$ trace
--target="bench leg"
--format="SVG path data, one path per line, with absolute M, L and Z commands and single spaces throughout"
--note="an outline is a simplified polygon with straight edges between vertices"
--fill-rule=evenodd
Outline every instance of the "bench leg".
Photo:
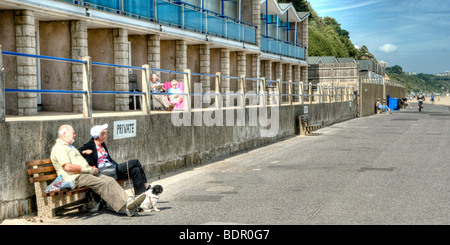
M 300 135 L 301 135 L 305 136 L 307 133 L 307 128 L 302 121 L 301 123 L 300 121 Z
M 45 190 L 44 186 L 46 186 L 47 185 L 42 182 L 38 183 L 35 183 L 36 199 L 37 206 L 38 212 L 38 217 L 43 218 L 51 218 L 55 216 L 55 213 L 56 203 L 53 197 L 42 197 L 43 190 Z

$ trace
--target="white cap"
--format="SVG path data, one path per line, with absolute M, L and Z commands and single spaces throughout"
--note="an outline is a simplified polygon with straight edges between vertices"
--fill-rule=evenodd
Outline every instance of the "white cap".
M 104 124 L 102 125 L 97 125 L 91 128 L 91 129 L 90 133 L 93 138 L 98 138 L 102 131 L 103 130 L 108 128 L 108 124 Z

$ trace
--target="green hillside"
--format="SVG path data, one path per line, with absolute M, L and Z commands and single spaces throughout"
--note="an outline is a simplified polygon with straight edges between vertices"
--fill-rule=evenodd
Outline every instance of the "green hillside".
M 393 73 L 387 72 L 389 78 L 394 81 L 397 81 L 405 85 L 407 92 L 417 92 L 422 91 L 426 93 L 439 93 L 441 94 L 450 91 L 450 76 L 439 76 L 426 74 L 408 75 L 404 73 Z

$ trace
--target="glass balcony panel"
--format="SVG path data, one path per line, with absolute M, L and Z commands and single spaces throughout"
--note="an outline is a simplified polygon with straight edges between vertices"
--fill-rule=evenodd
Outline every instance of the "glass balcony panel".
M 244 41 L 251 43 L 256 43 L 256 29 L 245 25 L 243 26 L 244 30 Z
M 224 37 L 226 36 L 225 29 L 226 31 L 226 22 L 224 19 L 216 17 L 217 16 L 212 15 L 208 15 L 207 20 L 207 27 L 208 33 L 214 34 L 219 36 Z
M 279 49 L 279 42 L 273 39 L 269 39 L 269 52 L 271 53 L 280 54 Z
M 181 6 L 166 2 L 167 1 L 157 0 L 157 19 L 160 21 L 165 22 L 170 25 L 171 24 L 173 24 L 181 26 L 182 24 L 182 11 Z
M 242 25 L 239 24 L 232 21 L 227 21 L 227 37 L 230 38 L 237 40 L 241 40 L 242 34 Z
M 205 17 L 204 13 L 187 8 L 184 8 L 184 23 L 185 27 L 198 31 L 204 32 L 205 30 L 205 26 L 204 21 L 205 23 Z
M 121 0 L 84 0 L 84 2 L 90 3 L 98 6 L 97 8 L 100 6 L 106 7 L 112 9 L 120 10 L 121 8 Z
M 304 47 L 283 41 L 275 39 L 271 37 L 261 35 L 261 40 L 261 46 L 260 44 L 261 51 L 274 54 L 301 59 L 305 60 L 305 47 Z
M 152 0 L 143 1 L 129 0 L 123 0 L 124 8 L 125 12 L 133 14 L 150 18 L 154 18 L 154 1 Z

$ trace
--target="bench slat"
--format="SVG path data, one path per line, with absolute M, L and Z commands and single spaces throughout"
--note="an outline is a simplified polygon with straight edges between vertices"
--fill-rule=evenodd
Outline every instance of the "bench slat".
M 36 168 L 28 169 L 28 175 L 39 174 L 39 173 L 54 172 L 55 170 L 56 169 L 52 166 L 47 166 L 45 167 L 40 167 Z
M 41 160 L 36 160 L 28 161 L 26 162 L 26 166 L 29 167 L 45 165 L 52 164 L 51 159 L 39 159 Z
M 36 177 L 31 177 L 30 179 L 30 183 L 40 182 L 44 181 L 53 180 L 57 178 L 57 174 L 55 173 L 53 174 L 44 175 Z
M 69 196 L 73 194 L 82 193 L 87 191 L 91 188 L 87 187 L 79 187 L 81 188 L 76 188 L 72 190 L 62 191 L 56 191 L 48 193 L 43 193 L 42 195 L 43 197 L 52 196 L 67 195 Z

